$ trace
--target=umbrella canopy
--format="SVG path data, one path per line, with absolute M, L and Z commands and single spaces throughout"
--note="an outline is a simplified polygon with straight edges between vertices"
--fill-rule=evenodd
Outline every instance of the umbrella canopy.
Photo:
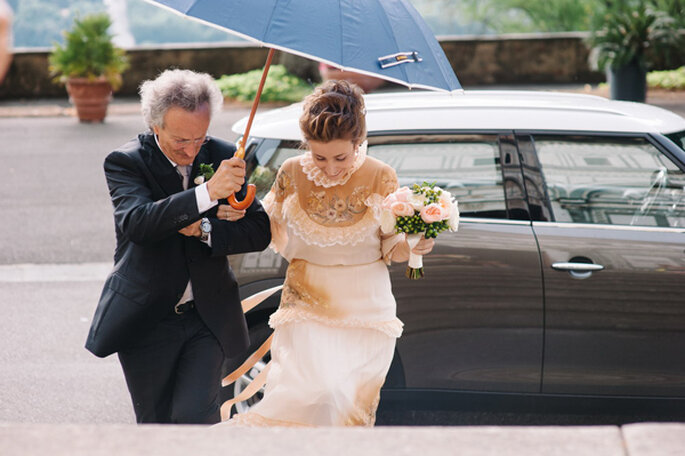
M 435 37 L 420 15 L 407 0 L 146 0 L 151 3 L 198 20 L 254 42 L 325 63 L 341 69 L 366 74 L 410 87 L 452 92 L 462 89 L 450 64 Z

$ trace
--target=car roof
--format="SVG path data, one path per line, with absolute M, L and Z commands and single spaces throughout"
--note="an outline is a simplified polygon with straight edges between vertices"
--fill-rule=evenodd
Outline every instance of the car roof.
M 448 93 L 421 91 L 392 92 L 366 95 L 367 127 L 370 135 L 381 132 L 453 130 L 478 131 L 487 130 L 491 131 L 514 130 L 641 133 L 658 133 L 667 134 L 685 130 L 685 119 L 665 109 L 645 104 L 611 100 L 597 96 L 583 94 L 536 91 L 469 90 L 462 93 Z M 295 140 L 301 140 L 298 120 L 302 110 L 302 102 L 285 107 L 268 111 L 255 117 L 251 133 L 252 137 Z M 242 119 L 233 125 L 233 132 L 243 134 L 247 119 Z

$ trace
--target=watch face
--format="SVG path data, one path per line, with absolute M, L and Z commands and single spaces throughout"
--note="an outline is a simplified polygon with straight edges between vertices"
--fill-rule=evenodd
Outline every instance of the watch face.
M 200 229 L 204 232 L 211 232 L 211 222 L 210 224 L 209 220 L 204 220 L 201 222 Z

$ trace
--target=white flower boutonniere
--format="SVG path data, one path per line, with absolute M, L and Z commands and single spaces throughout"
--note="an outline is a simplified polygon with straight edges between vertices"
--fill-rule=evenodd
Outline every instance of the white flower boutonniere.
M 206 164 L 202 163 L 199 167 L 199 173 L 194 179 L 195 185 L 200 185 L 211 178 L 215 172 L 211 164 Z

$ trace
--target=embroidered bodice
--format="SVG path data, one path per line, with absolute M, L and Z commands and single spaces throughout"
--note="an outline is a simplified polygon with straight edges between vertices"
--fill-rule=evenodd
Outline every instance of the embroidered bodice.
M 386 257 L 389 247 L 387 240 L 380 236 L 380 205 L 385 196 L 397 188 L 397 178 L 394 170 L 389 166 L 371 157 L 366 157 L 365 147 L 361 147 L 352 167 L 336 180 L 332 181 L 315 165 L 310 152 L 286 160 L 281 167 L 270 192 L 262 201 L 272 221 L 272 246 L 289 261 L 296 258 L 323 265 L 337 265 L 364 264 Z

